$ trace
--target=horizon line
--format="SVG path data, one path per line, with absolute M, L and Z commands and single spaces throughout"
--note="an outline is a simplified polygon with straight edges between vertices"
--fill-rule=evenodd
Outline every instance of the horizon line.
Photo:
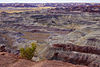
M 34 3 L 100 3 L 100 2 L 31 2 Z M 26 2 L 5 2 L 6 3 L 28 3 Z M 5 3 L 3 2 L 1 2 L 0 3 Z M 31 3 L 30 1 L 29 3 Z

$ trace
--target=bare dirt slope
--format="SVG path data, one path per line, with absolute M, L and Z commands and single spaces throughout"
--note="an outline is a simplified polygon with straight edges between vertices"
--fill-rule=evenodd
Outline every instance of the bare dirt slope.
M 51 61 L 53 60 L 46 60 L 39 62 L 34 62 L 27 60 L 23 59 L 19 59 L 14 55 L 8 53 L 2 52 L 0 52 L 0 67 L 85 67 L 87 66 L 75 65 L 65 62 L 59 61 L 53 61 L 55 60 Z

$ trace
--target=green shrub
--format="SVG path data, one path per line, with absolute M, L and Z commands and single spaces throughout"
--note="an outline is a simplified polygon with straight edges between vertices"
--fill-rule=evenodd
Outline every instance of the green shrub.
M 34 55 L 34 54 L 36 47 L 37 44 L 36 43 L 32 43 L 31 46 L 32 47 L 27 47 L 24 49 L 25 48 L 20 48 L 20 53 L 21 57 L 26 59 L 31 60 Z

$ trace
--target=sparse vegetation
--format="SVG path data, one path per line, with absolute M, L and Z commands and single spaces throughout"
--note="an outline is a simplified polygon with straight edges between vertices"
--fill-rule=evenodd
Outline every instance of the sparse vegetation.
M 36 45 L 36 43 L 32 43 L 31 46 L 32 47 L 20 48 L 20 53 L 21 57 L 26 59 L 31 60 L 34 55 L 37 43 Z

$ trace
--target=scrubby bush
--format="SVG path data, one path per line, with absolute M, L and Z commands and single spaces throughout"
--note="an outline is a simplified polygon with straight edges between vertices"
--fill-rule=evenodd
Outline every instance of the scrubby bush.
M 36 43 L 32 43 L 31 46 L 32 47 L 20 48 L 20 53 L 21 57 L 26 59 L 31 60 L 34 55 L 37 43 L 36 45 Z

